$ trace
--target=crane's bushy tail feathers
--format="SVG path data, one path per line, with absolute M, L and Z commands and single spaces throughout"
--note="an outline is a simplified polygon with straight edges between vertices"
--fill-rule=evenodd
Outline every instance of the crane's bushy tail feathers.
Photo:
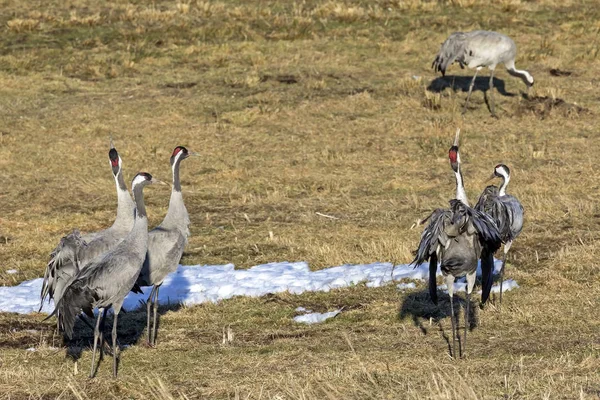
M 54 297 L 59 271 L 68 265 L 73 266 L 76 270 L 78 269 L 77 260 L 77 255 L 80 248 L 87 245 L 78 230 L 75 230 L 65 237 L 61 238 L 60 242 L 50 255 L 50 260 L 47 265 L 42 285 L 40 296 L 40 308 L 38 312 L 42 309 L 44 300 L 48 297 L 49 299 Z M 60 299 L 54 299 L 57 301 Z
M 74 325 L 77 318 L 81 311 L 91 318 L 94 318 L 93 309 L 93 304 L 96 299 L 96 297 L 92 290 L 75 282 L 75 283 L 68 287 L 57 305 L 54 314 L 58 309 L 59 326 L 70 340 L 72 338 Z
M 477 233 L 480 241 L 483 248 L 491 252 L 492 254 L 502 246 L 502 239 L 496 223 L 488 214 L 464 205 L 460 200 L 453 199 L 450 202 L 452 213 L 452 223 L 457 224 L 460 229 L 467 229 L 472 225 L 467 222 L 471 222 Z
M 460 63 L 461 68 L 464 68 L 464 61 L 465 43 L 466 35 L 461 32 L 455 32 L 446 39 L 442 45 L 432 64 L 432 68 L 437 72 L 441 72 L 443 76 L 445 76 L 446 68 L 456 61 Z
M 514 239 L 511 229 L 511 219 L 510 211 L 504 202 L 501 201 L 499 197 L 499 190 L 494 184 L 486 187 L 477 202 L 475 209 L 488 215 L 489 215 L 496 224 L 500 234 L 504 241 L 510 241 Z
M 141 288 L 136 282 L 131 290 L 133 293 L 140 294 L 144 294 L 144 293 Z
M 410 263 L 416 267 L 431 259 L 431 255 L 437 252 L 440 237 L 443 233 L 444 223 L 444 219 L 449 216 L 449 210 L 436 209 L 424 220 L 429 220 L 429 224 L 425 228 L 421 236 L 421 240 L 417 249 L 415 259 Z

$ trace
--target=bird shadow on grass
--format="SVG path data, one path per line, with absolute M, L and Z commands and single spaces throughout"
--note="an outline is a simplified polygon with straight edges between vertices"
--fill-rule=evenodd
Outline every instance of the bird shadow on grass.
M 147 346 L 148 334 L 146 330 L 147 322 L 146 301 L 140 301 L 134 306 L 126 300 L 125 305 L 119 314 L 117 331 L 118 345 L 121 352 L 128 347 L 142 344 Z M 80 358 L 83 351 L 92 349 L 94 336 L 93 329 L 80 319 L 85 318 L 92 327 L 97 322 L 83 315 L 76 322 L 72 340 L 65 339 L 64 343 L 67 348 L 67 357 L 76 361 Z M 162 292 L 166 295 L 159 299 L 159 306 L 157 312 L 157 336 L 156 341 L 159 345 L 161 333 L 160 328 L 161 316 L 171 311 L 178 311 L 183 305 L 179 302 L 170 301 L 168 294 L 176 291 L 184 291 L 188 290 L 190 283 L 186 277 L 176 273 L 168 284 L 161 287 L 158 295 Z M 111 312 L 109 312 L 104 323 L 104 339 L 112 345 L 112 333 L 113 317 Z M 150 295 L 152 287 L 143 287 L 144 300 Z M 108 350 L 109 346 L 105 345 L 104 349 Z
M 404 320 L 409 317 L 412 319 L 414 325 L 425 335 L 429 334 L 433 329 L 439 331 L 446 342 L 449 354 L 452 354 L 452 342 L 451 344 L 452 333 L 450 328 L 451 324 L 450 318 L 451 314 L 450 305 L 450 298 L 448 294 L 438 291 L 438 305 L 434 304 L 429 295 L 428 288 L 423 290 L 408 292 L 401 301 L 398 316 L 399 320 Z M 455 293 L 454 298 L 454 304 L 455 318 L 457 316 L 458 326 L 464 327 L 464 312 L 466 304 L 466 299 Z M 478 325 L 478 304 L 472 297 L 469 312 L 469 332 Z M 443 328 L 442 319 L 447 319 L 447 331 Z
M 459 76 L 447 75 L 442 77 L 438 77 L 432 80 L 427 88 L 428 91 L 438 93 L 442 92 L 447 88 L 451 88 L 455 93 L 458 89 L 463 92 L 468 92 L 472 76 Z M 489 76 L 478 76 L 475 81 L 473 91 L 481 91 L 485 93 L 489 90 Z M 502 95 L 508 97 L 513 97 L 517 95 L 506 91 L 504 80 L 494 77 L 493 83 L 496 90 Z

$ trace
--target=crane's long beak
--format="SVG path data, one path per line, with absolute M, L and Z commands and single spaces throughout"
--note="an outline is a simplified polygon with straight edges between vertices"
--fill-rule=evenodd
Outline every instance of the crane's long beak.
M 109 136 L 110 142 L 110 149 L 114 149 L 115 148 L 113 140 L 112 135 Z
M 163 185 L 170 186 L 168 183 L 154 178 L 152 178 L 151 183 L 152 184 L 159 184 Z
M 457 129 L 454 142 L 453 145 L 458 147 L 459 144 L 459 140 L 460 128 L 457 128 Z
M 494 173 L 492 173 L 491 176 L 486 179 L 485 182 L 488 182 L 492 180 L 496 177 Z
M 199 157 L 201 156 L 201 154 L 197 152 L 190 152 L 189 151 L 188 156 Z

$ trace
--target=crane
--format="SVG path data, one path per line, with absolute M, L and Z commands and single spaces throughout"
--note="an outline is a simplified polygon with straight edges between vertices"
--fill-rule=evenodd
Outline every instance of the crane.
M 436 276 L 438 259 L 441 263 L 441 269 L 450 298 L 452 333 L 452 356 L 456 358 L 456 338 L 458 331 L 456 326 L 453 302 L 454 280 L 466 276 L 467 284 L 467 292 L 466 297 L 464 339 L 461 354 L 466 350 L 466 342 L 469 319 L 470 298 L 475 283 L 478 260 L 481 259 L 482 279 L 483 290 L 481 299 L 482 305 L 487 301 L 491 289 L 493 268 L 493 254 L 501 246 L 501 238 L 495 223 L 488 215 L 470 207 L 468 201 L 464 187 L 458 143 L 460 130 L 457 130 L 454 143 L 449 152 L 449 159 L 456 178 L 456 198 L 450 201 L 450 209 L 435 209 L 422 223 L 430 221 L 422 233 L 420 242 L 414 259 L 411 263 L 417 266 L 429 261 L 429 291 L 432 301 L 437 304 L 437 289 Z
M 111 139 L 109 154 L 109 159 L 117 190 L 117 215 L 112 226 L 102 231 L 83 235 L 77 230 L 62 238 L 51 254 L 51 258 L 47 265 L 42 286 L 40 312 L 46 298 L 54 300 L 55 306 L 60 300 L 65 288 L 80 269 L 85 267 L 89 262 L 117 245 L 131 230 L 133 226 L 135 205 L 127 189 L 123 176 L 121 159 Z
M 136 282 L 138 286 L 153 286 L 147 301 L 147 322 L 148 344 L 155 347 L 156 341 L 158 297 L 160 287 L 168 274 L 176 271 L 190 234 L 189 229 L 190 219 L 183 200 L 179 175 L 181 161 L 191 156 L 197 156 L 197 153 L 190 153 L 184 146 L 176 146 L 170 158 L 173 180 L 172 190 L 167 214 L 161 224 L 149 232 L 148 251 L 142 270 Z M 153 325 L 151 329 L 151 307 L 153 307 Z
M 144 202 L 143 189 L 146 185 L 161 182 L 154 179 L 149 173 L 141 172 L 136 175 L 132 182 L 132 189 L 136 205 L 134 225 L 128 235 L 115 247 L 98 259 L 91 261 L 88 265 L 81 269 L 66 288 L 54 311 L 47 318 L 57 314 L 60 327 L 65 333 L 68 338 L 72 338 L 74 326 L 77 317 L 82 311 L 91 318 L 94 318 L 93 310 L 98 307 L 98 314 L 95 325 L 93 351 L 90 378 L 95 375 L 95 358 L 97 345 L 103 341 L 100 323 L 104 316 L 104 310 L 110 307 L 113 311 L 112 344 L 113 356 L 113 376 L 117 377 L 117 320 L 125 297 L 133 287 L 140 272 L 146 255 L 148 242 L 148 222 Z
M 480 196 L 475 208 L 491 216 L 498 226 L 501 237 L 504 243 L 502 266 L 500 272 L 500 305 L 502 302 L 502 298 L 503 280 L 507 254 L 511 247 L 512 243 L 519 235 L 523 229 L 524 211 L 523 206 L 517 198 L 511 195 L 506 194 L 506 189 L 510 180 L 510 168 L 502 163 L 495 166 L 494 171 L 488 180 L 498 177 L 502 179 L 502 183 L 499 188 L 493 185 L 487 186 Z
M 517 48 L 512 38 L 498 32 L 477 30 L 469 32 L 454 32 L 444 41 L 439 52 L 433 62 L 432 67 L 444 75 L 448 66 L 455 62 L 459 63 L 462 69 L 466 66 L 476 70 L 470 84 L 468 94 L 463 109 L 463 114 L 466 112 L 477 74 L 483 67 L 487 67 L 491 70 L 489 83 L 490 99 L 490 113 L 496 118 L 493 94 L 493 78 L 496 66 L 500 63 L 504 64 L 509 74 L 519 78 L 526 84 L 527 88 L 533 86 L 534 80 L 532 76 L 528 71 L 514 68 Z

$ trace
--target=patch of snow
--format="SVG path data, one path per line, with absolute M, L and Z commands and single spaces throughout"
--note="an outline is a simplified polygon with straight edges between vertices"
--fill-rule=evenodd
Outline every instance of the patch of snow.
M 397 285 L 397 289 L 402 291 L 405 290 L 414 289 L 416 288 L 416 284 L 413 282 L 410 282 L 406 283 L 401 283 Z
M 503 293 L 514 289 L 519 288 L 519 286 L 516 281 L 512 279 L 508 279 L 508 280 L 503 281 L 502 291 Z M 491 293 L 499 293 L 500 291 L 500 284 L 499 284 L 492 286 Z
M 380 287 L 392 281 L 409 280 L 423 281 L 428 279 L 429 267 L 426 263 L 414 269 L 412 265 L 404 264 L 394 266 L 390 263 L 379 263 L 337 266 L 312 272 L 306 262 L 278 262 L 254 266 L 245 270 L 236 270 L 233 264 L 199 266 L 179 266 L 177 271 L 167 276 L 159 292 L 159 300 L 160 304 L 181 303 L 188 306 L 209 301 L 216 302 L 236 296 L 247 296 L 256 297 L 272 293 L 288 292 L 292 294 L 300 294 L 307 291 L 318 291 L 327 292 L 331 290 L 365 283 L 367 287 Z M 23 282 L 16 286 L 0 287 L 0 312 L 12 312 L 24 314 L 38 311 L 40 305 L 39 296 L 43 280 L 40 278 Z M 143 294 L 130 293 L 126 298 L 124 304 L 125 309 L 130 310 L 139 307 L 141 302 L 146 301 L 151 289 L 145 286 Z M 53 303 L 44 302 L 42 312 L 50 313 L 54 308 Z M 495 260 L 495 272 L 500 272 L 501 260 Z
M 332 318 L 338 315 L 342 311 L 338 309 L 331 312 L 321 313 L 310 313 L 294 317 L 294 321 L 298 323 L 310 324 L 314 324 L 323 322 L 328 319 Z
M 27 348 L 26 351 L 33 352 L 37 351 L 35 347 L 29 347 L 31 348 Z
M 520 287 L 517 282 L 512 279 L 508 279 L 503 282 L 502 293 L 515 289 Z M 466 282 L 454 282 L 454 293 L 461 292 L 466 292 Z M 500 283 L 492 286 L 491 293 L 500 293 Z M 443 285 L 438 286 L 438 289 L 448 293 L 447 287 L 444 283 Z M 476 293 L 481 294 L 481 289 Z
M 14 269 L 9 269 L 11 270 L 7 270 L 6 273 L 9 274 L 14 274 L 18 273 L 18 270 Z

